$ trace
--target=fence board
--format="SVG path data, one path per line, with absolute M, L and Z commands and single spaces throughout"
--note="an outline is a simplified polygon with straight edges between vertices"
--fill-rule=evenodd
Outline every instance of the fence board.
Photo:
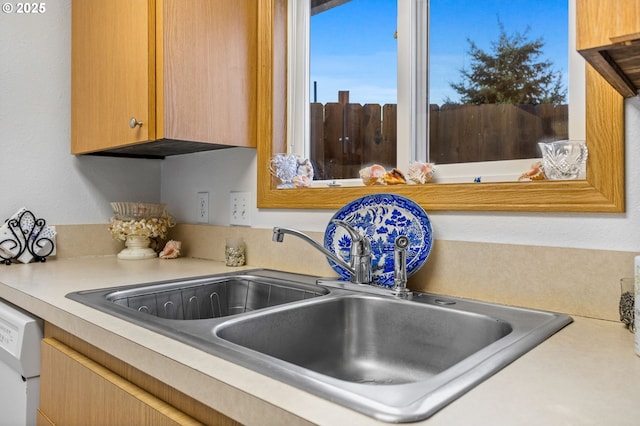
M 379 158 L 385 158 L 386 152 L 381 152 L 382 142 L 382 137 L 381 128 L 382 124 L 381 107 L 379 104 L 365 104 L 362 110 L 361 132 L 363 152 L 362 160 L 363 164 L 375 162 Z
M 365 141 L 363 135 L 361 123 L 364 121 L 362 116 L 363 112 L 363 107 L 359 104 L 347 104 L 344 120 L 345 122 L 344 131 L 341 137 L 343 144 L 343 150 L 342 165 L 343 163 L 342 176 L 356 177 L 361 168 Z
M 315 173 L 315 178 L 320 179 L 324 174 L 325 151 L 324 140 L 324 106 L 320 103 L 310 103 L 310 160 L 312 161 Z
M 380 150 L 380 157 L 377 159 L 370 159 L 368 163 L 377 163 L 385 165 L 387 167 L 393 166 L 397 164 L 397 152 L 396 148 L 397 134 L 397 104 L 385 104 L 382 109 L 383 113 L 382 120 L 382 146 Z
M 324 156 L 324 179 L 336 178 L 342 175 L 342 154 L 343 148 L 341 140 L 343 129 L 343 105 L 339 103 L 326 103 L 325 108 L 324 137 L 324 145 L 325 149 Z

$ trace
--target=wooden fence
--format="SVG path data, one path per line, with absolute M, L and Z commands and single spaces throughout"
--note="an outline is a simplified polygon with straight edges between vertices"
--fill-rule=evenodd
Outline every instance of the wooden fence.
M 539 157 L 537 142 L 568 138 L 568 106 L 488 104 L 483 105 L 430 105 L 430 161 L 439 164 L 515 159 Z M 375 104 L 329 103 L 325 104 L 311 103 L 311 159 L 316 170 L 317 179 L 357 177 L 361 167 L 375 163 L 391 168 L 396 164 L 396 125 L 397 107 L 394 103 L 382 106 Z

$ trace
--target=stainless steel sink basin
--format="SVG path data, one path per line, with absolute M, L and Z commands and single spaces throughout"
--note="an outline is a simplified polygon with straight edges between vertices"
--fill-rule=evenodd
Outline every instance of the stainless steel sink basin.
M 362 296 L 347 296 L 225 323 L 214 330 L 218 337 L 244 347 L 325 375 L 349 382 L 386 385 L 425 381 L 484 348 L 512 332 L 512 326 L 505 321 L 473 313 L 456 311 L 426 304 Z
M 306 299 L 329 293 L 328 291 L 319 287 L 302 286 L 296 283 L 285 283 L 264 277 L 243 274 L 230 276 L 210 277 L 155 283 L 150 285 L 106 292 L 103 297 L 108 301 L 144 313 L 168 319 L 193 320 L 222 317 Z
M 387 422 L 407 422 L 425 419 L 533 348 L 573 320 L 565 315 L 414 292 L 410 299 L 398 299 L 388 294 L 388 290 L 336 281 L 317 281 L 315 277 L 265 270 L 254 270 L 231 274 L 121 288 L 72 293 L 68 297 L 130 321 L 306 391 Z M 189 303 L 193 292 L 199 299 L 215 301 L 209 311 L 193 320 Z M 202 298 L 196 288 L 200 283 L 207 288 Z

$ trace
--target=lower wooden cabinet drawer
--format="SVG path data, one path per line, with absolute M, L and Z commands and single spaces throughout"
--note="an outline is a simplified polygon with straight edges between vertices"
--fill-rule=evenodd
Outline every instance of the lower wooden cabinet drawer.
M 199 425 L 203 424 L 154 396 L 94 361 L 52 338 L 44 338 L 41 345 L 41 383 L 39 425 L 45 426 L 49 424 L 66 425 L 115 425 L 119 426 L 128 425 L 171 426 L 182 425 Z

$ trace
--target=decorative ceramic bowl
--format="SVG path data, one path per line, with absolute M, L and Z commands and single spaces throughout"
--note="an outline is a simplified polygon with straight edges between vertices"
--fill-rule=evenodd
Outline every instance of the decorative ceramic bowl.
M 125 248 L 118 254 L 118 258 L 123 259 L 137 260 L 157 257 L 155 250 L 149 247 L 152 238 L 165 238 L 169 227 L 176 225 L 173 217 L 166 212 L 164 204 L 160 204 L 136 202 L 112 202 L 111 206 L 115 214 L 111 221 L 109 228 L 114 239 L 125 241 Z
M 138 202 L 110 202 L 111 206 L 115 214 L 116 219 L 125 221 L 155 218 L 159 218 L 162 217 L 165 211 L 165 204 L 148 203 Z
M 542 161 L 544 173 L 548 179 L 560 180 L 577 179 L 583 170 L 588 156 L 588 151 L 585 143 L 574 141 L 557 141 L 555 142 L 538 144 L 542 154 Z

